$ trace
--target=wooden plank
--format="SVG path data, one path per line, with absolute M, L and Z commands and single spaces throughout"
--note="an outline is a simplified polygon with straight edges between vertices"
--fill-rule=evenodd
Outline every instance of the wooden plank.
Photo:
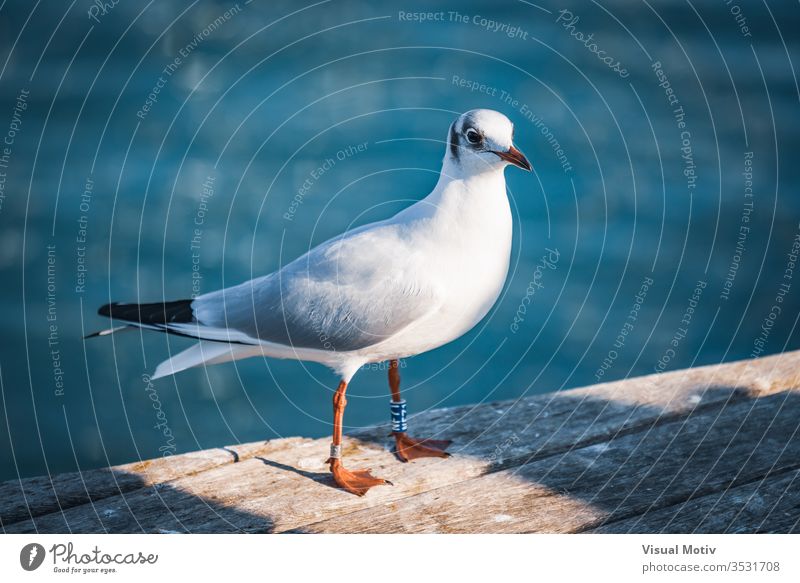
M 447 460 L 418 460 L 411 464 L 399 464 L 389 452 L 385 425 L 346 440 L 345 459 L 350 468 L 372 467 L 375 474 L 392 480 L 396 486 L 375 488 L 363 499 L 332 488 L 324 461 L 327 455 L 327 440 L 288 442 L 266 454 L 200 470 L 190 475 L 143 483 L 144 487 L 98 499 L 92 504 L 82 504 L 6 526 L 8 532 L 123 532 L 162 531 L 223 532 L 243 530 L 268 531 L 287 530 L 444 487 L 491 472 L 559 454 L 673 421 L 695 410 L 711 410 L 729 402 L 742 402 L 760 395 L 769 395 L 799 383 L 800 353 L 789 353 L 769 358 L 655 375 L 507 402 L 425 412 L 411 419 L 412 432 L 454 439 L 454 457 Z M 138 477 L 138 469 L 127 470 Z
M 192 475 L 212 468 L 250 458 L 260 453 L 282 447 L 292 447 L 303 440 L 299 438 L 286 439 L 238 445 L 158 458 L 100 469 L 15 480 L 0 483 L 0 525 L 6 525 L 23 520 L 139 489 L 145 487 L 168 482 L 179 477 Z
M 800 532 L 800 471 L 789 471 L 737 487 L 686 501 L 674 506 L 665 507 L 630 518 L 607 524 L 588 531 L 595 533 L 755 533 L 763 532 L 792 533 Z
M 579 532 L 595 528 L 607 522 L 635 516 L 777 473 L 800 467 L 800 439 L 796 438 L 800 421 L 797 414 L 800 397 L 797 392 L 787 392 L 731 404 L 720 410 L 709 410 L 678 420 L 654 426 L 652 430 L 626 435 L 607 442 L 575 449 L 567 453 L 487 475 L 450 486 L 297 529 L 302 532 L 554 532 L 558 533 Z
M 212 532 L 269 531 L 273 529 L 272 514 L 315 516 L 314 498 L 320 499 L 319 495 L 309 496 L 317 488 L 329 496 L 333 504 L 352 503 L 353 496 L 334 488 L 323 464 L 328 447 L 322 441 L 310 441 L 288 449 L 281 449 L 234 464 L 236 472 L 225 471 L 229 466 L 223 466 L 161 485 L 107 498 L 94 504 L 94 511 L 87 513 L 85 505 L 7 526 L 6 532 Z M 363 447 L 350 439 L 344 453 L 355 460 L 370 456 L 377 446 L 367 444 Z

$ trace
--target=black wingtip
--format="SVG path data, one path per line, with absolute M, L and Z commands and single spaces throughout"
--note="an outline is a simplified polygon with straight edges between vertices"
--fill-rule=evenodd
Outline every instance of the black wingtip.
M 115 302 L 101 306 L 98 310 L 99 315 L 122 321 L 152 325 L 160 325 L 176 323 L 190 323 L 195 321 L 191 305 L 193 300 L 187 299 L 168 302 L 144 303 L 123 303 Z
M 98 309 L 98 315 L 109 317 L 111 316 L 111 310 L 112 306 L 116 305 L 116 303 L 111 303 L 103 305 L 99 308 Z

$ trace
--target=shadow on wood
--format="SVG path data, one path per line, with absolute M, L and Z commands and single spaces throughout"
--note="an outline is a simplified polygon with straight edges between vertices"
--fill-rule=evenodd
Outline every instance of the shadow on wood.
M 800 400 L 794 392 L 752 398 L 737 388 L 717 387 L 705 390 L 709 400 L 722 406 L 699 406 L 686 416 L 659 416 L 640 424 L 630 424 L 607 438 L 577 439 L 573 445 L 522 452 L 510 451 L 489 467 L 484 475 L 432 491 L 295 530 L 299 532 L 387 532 L 399 529 L 406 532 L 581 532 L 796 532 L 800 519 L 800 497 L 797 479 L 800 462 L 800 441 L 798 437 Z M 588 399 L 575 409 L 598 419 L 610 413 L 631 420 L 642 413 L 641 409 Z
M 86 486 L 82 494 L 70 490 L 54 498 L 55 510 L 48 505 L 38 507 L 33 505 L 35 501 L 28 498 L 29 508 L 22 503 L 15 513 L 6 512 L 1 516 L 4 531 L 8 533 L 42 532 L 75 533 L 128 533 L 151 532 L 158 533 L 272 531 L 272 524 L 269 517 L 240 511 L 223 496 L 199 497 L 165 483 L 148 484 L 140 475 L 112 469 L 100 469 L 84 473 Z M 73 478 L 82 483 L 77 475 Z M 204 527 L 213 524 L 213 529 Z M 3 496 L 9 495 L 5 490 Z
M 25 480 L 0 484 L 0 516 L 5 532 L 660 532 L 796 532 L 800 513 L 797 477 L 800 470 L 799 353 L 790 353 L 758 360 L 674 372 L 506 402 L 429 411 L 411 418 L 410 429 L 428 437 L 453 439 L 452 459 L 422 459 L 405 465 L 395 459 L 386 425 L 359 432 L 345 441 L 344 454 L 351 469 L 371 467 L 374 474 L 391 480 L 396 486 L 375 488 L 363 499 L 334 488 L 326 467 L 328 441 L 294 438 L 242 445 L 70 475 Z

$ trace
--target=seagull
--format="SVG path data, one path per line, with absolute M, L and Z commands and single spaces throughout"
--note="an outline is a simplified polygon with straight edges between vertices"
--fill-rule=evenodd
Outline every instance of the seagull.
M 157 366 L 153 380 L 194 367 L 259 356 L 318 362 L 332 369 L 340 380 L 333 397 L 333 436 L 328 463 L 336 485 L 349 492 L 363 497 L 371 487 L 390 483 L 364 470 L 349 471 L 342 463 L 342 425 L 348 385 L 359 368 L 370 363 L 388 362 L 391 423 L 397 457 L 404 462 L 423 457 L 448 457 L 449 440 L 415 439 L 407 435 L 406 407 L 400 391 L 399 360 L 432 350 L 461 337 L 483 319 L 499 297 L 508 273 L 512 240 L 512 219 L 503 169 L 510 164 L 531 171 L 529 160 L 513 145 L 514 126 L 506 116 L 494 110 L 474 109 L 459 116 L 450 126 L 440 175 L 432 193 L 392 217 L 348 231 L 316 247 L 273 273 L 192 299 L 152 303 L 110 303 L 99 308 L 98 313 L 123 324 L 89 336 L 104 336 L 131 327 L 158 331 L 198 339 L 197 343 Z

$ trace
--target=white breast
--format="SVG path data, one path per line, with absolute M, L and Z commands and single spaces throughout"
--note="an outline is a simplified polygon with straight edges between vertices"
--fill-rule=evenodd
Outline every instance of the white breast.
M 503 288 L 509 267 L 513 225 L 503 177 L 501 172 L 489 181 L 473 184 L 470 192 L 455 189 L 445 193 L 434 203 L 437 207 L 436 216 L 427 221 L 421 222 L 419 235 L 409 237 L 415 256 L 427 258 L 421 265 L 418 277 L 440 290 L 441 302 L 429 315 L 408 329 L 371 350 L 370 359 L 376 361 L 415 355 L 448 343 L 472 329 L 492 308 Z

